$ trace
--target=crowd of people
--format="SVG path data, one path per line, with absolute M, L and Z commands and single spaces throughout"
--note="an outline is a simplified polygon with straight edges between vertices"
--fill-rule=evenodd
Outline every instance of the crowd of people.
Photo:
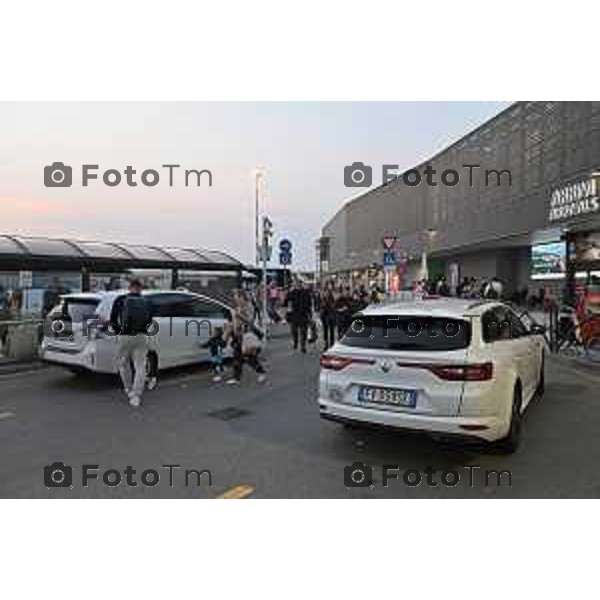
M 308 344 L 317 341 L 319 330 L 322 338 L 322 348 L 327 349 L 340 339 L 351 323 L 353 315 L 370 305 L 384 301 L 386 295 L 380 287 L 374 286 L 369 289 L 363 284 L 357 286 L 337 285 L 332 281 L 326 281 L 320 287 L 305 283 L 299 279 L 293 282 L 289 289 L 281 291 L 273 282 L 267 286 L 267 316 L 271 323 L 287 322 L 290 327 L 293 349 L 306 354 Z M 454 291 L 450 289 L 445 277 L 441 276 L 433 281 L 421 280 L 414 283 L 411 290 L 416 293 L 450 296 L 454 295 L 465 298 L 502 298 L 504 291 L 503 283 L 496 277 L 479 281 L 474 278 L 464 278 Z M 260 319 L 259 301 L 254 300 L 255 314 Z
M 297 280 L 282 294 L 274 284 L 270 284 L 267 290 L 267 312 L 269 320 L 273 323 L 278 323 L 285 319 L 290 326 L 292 338 L 293 348 L 305 353 L 308 341 L 315 341 L 317 328 L 315 322 L 320 321 L 323 342 L 323 346 L 327 348 L 334 344 L 335 340 L 340 338 L 351 323 L 352 316 L 370 305 L 382 302 L 386 296 L 383 290 L 377 286 L 367 289 L 364 284 L 358 286 L 336 285 L 330 280 L 319 287 Z M 417 293 L 444 296 L 456 296 L 464 298 L 477 298 L 500 299 L 504 297 L 504 286 L 498 277 L 479 280 L 465 277 L 453 291 L 445 277 L 441 276 L 434 280 L 420 280 L 415 282 L 410 291 Z
M 329 282 L 319 288 L 305 283 L 301 280 L 296 280 L 289 289 L 280 294 L 274 293 L 275 287 L 272 283 L 267 292 L 267 313 L 271 322 L 278 323 L 284 320 L 290 325 L 293 349 L 303 353 L 307 353 L 307 344 L 317 342 L 319 329 L 322 333 L 323 346 L 327 348 L 334 344 L 335 340 L 340 338 L 351 322 L 352 315 L 371 304 L 381 302 L 385 296 L 381 288 L 375 287 L 369 291 L 362 285 L 354 289 L 349 286 L 336 286 Z
M 486 278 L 478 279 L 474 277 L 465 277 L 458 283 L 454 290 L 449 284 L 446 277 L 442 275 L 432 280 L 423 279 L 416 282 L 413 286 L 413 291 L 417 293 L 436 295 L 446 297 L 454 296 L 462 298 L 476 298 L 499 299 L 503 298 L 504 294 L 504 286 L 501 280 L 495 276 L 490 279 Z
M 278 323 L 284 321 L 290 326 L 292 349 L 306 354 L 309 344 L 318 342 L 319 349 L 326 350 L 341 338 L 351 324 L 353 315 L 370 305 L 383 302 L 387 296 L 377 285 L 369 289 L 364 285 L 354 286 L 336 284 L 332 281 L 326 281 L 319 287 L 296 279 L 288 289 L 282 290 L 273 283 L 268 284 L 266 292 L 267 321 Z M 263 344 L 265 319 L 262 314 L 262 289 L 252 291 L 237 290 L 233 296 L 231 312 L 223 327 L 215 327 L 204 347 L 210 351 L 214 383 L 225 380 L 228 385 L 240 384 L 245 364 L 256 373 L 258 382 L 264 382 L 266 371 L 261 355 Z M 141 293 L 143 284 L 138 280 L 132 280 L 123 301 L 117 355 L 118 367 L 124 389 L 131 405 L 135 407 L 140 406 L 143 390 L 157 386 L 156 365 L 147 367 L 148 335 L 138 335 L 147 331 L 153 320 L 150 305 Z M 488 279 L 464 278 L 455 286 L 451 287 L 443 275 L 433 280 L 417 280 L 410 289 L 415 293 L 466 298 L 504 299 L 504 285 L 498 277 Z M 230 377 L 225 377 L 224 356 L 229 347 L 232 357 Z M 541 302 L 550 295 L 542 295 Z M 527 301 L 527 292 L 523 300 Z
M 453 291 L 443 275 L 432 281 L 421 280 L 415 283 L 414 291 L 444 296 L 454 296 L 462 298 L 506 300 L 516 305 L 533 310 L 548 311 L 550 307 L 559 301 L 553 288 L 548 285 L 541 286 L 533 292 L 527 287 L 517 289 L 508 294 L 502 281 L 496 276 L 489 278 L 464 277 Z
M 364 285 L 353 286 L 336 284 L 332 281 L 326 281 L 319 287 L 296 280 L 288 290 L 281 290 L 272 283 L 267 287 L 267 315 L 271 323 L 278 323 L 284 320 L 290 325 L 293 349 L 306 353 L 307 343 L 316 341 L 318 330 L 322 338 L 322 347 L 326 349 L 334 344 L 336 339 L 340 339 L 351 323 L 353 315 L 369 305 L 383 302 L 386 295 L 380 287 L 374 286 L 369 289 Z M 528 289 L 519 290 L 507 295 L 504 283 L 497 275 L 489 278 L 463 277 L 456 286 L 451 286 L 444 275 L 431 279 L 422 279 L 414 282 L 409 291 L 418 294 L 474 299 L 507 300 L 519 305 L 546 311 L 548 303 L 554 301 L 554 296 L 548 288 L 539 288 L 537 295 L 530 294 Z

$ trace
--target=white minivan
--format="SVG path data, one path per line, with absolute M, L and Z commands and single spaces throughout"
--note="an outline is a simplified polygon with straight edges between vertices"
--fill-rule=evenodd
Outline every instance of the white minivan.
M 117 373 L 116 354 L 118 337 L 112 325 L 120 322 L 119 314 L 127 291 L 111 291 L 67 294 L 61 297 L 60 303 L 51 312 L 47 319 L 40 353 L 43 361 L 65 367 L 74 372 Z M 231 308 L 222 302 L 206 296 L 185 291 L 167 290 L 150 290 L 142 293 L 151 305 L 153 319 L 159 326 L 155 335 L 148 335 L 148 365 L 152 371 L 206 361 L 210 359 L 209 350 L 202 347 L 208 340 L 215 327 L 222 327 L 230 317 Z

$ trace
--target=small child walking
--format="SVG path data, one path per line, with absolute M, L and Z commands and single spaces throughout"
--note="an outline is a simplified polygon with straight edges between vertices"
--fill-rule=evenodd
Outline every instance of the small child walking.
M 211 365 L 213 373 L 212 381 L 216 383 L 221 382 L 224 370 L 223 363 L 223 351 L 227 344 L 222 327 L 215 327 L 213 334 L 206 343 L 201 346 L 204 348 L 208 348 L 211 355 Z

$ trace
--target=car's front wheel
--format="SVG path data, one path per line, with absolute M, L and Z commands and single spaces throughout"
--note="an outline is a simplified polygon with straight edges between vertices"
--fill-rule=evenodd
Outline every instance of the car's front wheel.
M 536 394 L 538 398 L 542 397 L 545 391 L 545 356 L 543 352 L 542 353 L 540 371 L 539 375 L 538 382 L 536 389 Z
M 520 383 L 517 382 L 514 388 L 510 424 L 508 434 L 503 438 L 497 442 L 497 447 L 500 452 L 508 454 L 516 451 L 521 441 L 522 427 L 522 391 Z

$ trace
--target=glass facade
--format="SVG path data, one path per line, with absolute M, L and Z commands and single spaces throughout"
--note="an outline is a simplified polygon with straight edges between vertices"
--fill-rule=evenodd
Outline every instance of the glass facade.
M 327 255 L 320 258 L 332 273 L 366 268 L 375 259 L 381 261 L 383 235 L 397 236 L 396 252 L 415 256 L 414 263 L 423 251 L 448 263 L 455 260 L 463 270 L 475 270 L 477 276 L 500 270 L 503 277 L 511 278 L 511 270 L 523 272 L 521 280 L 526 282 L 530 270 L 531 246 L 541 241 L 535 238 L 542 233 L 551 238 L 543 241 L 558 241 L 564 229 L 600 229 L 600 211 L 577 214 L 556 223 L 550 220 L 550 202 L 554 191 L 571 182 L 586 181 L 600 166 L 600 102 L 518 102 L 436 155 L 415 167 L 423 176 L 420 185 L 411 187 L 401 179 L 370 190 L 347 203 L 322 230 L 322 239 L 328 239 Z M 453 186 L 441 185 L 441 173 L 446 170 L 458 171 L 459 183 Z M 436 186 L 427 185 L 424 173 L 428 165 L 435 170 Z M 373 165 L 374 176 L 380 167 Z

